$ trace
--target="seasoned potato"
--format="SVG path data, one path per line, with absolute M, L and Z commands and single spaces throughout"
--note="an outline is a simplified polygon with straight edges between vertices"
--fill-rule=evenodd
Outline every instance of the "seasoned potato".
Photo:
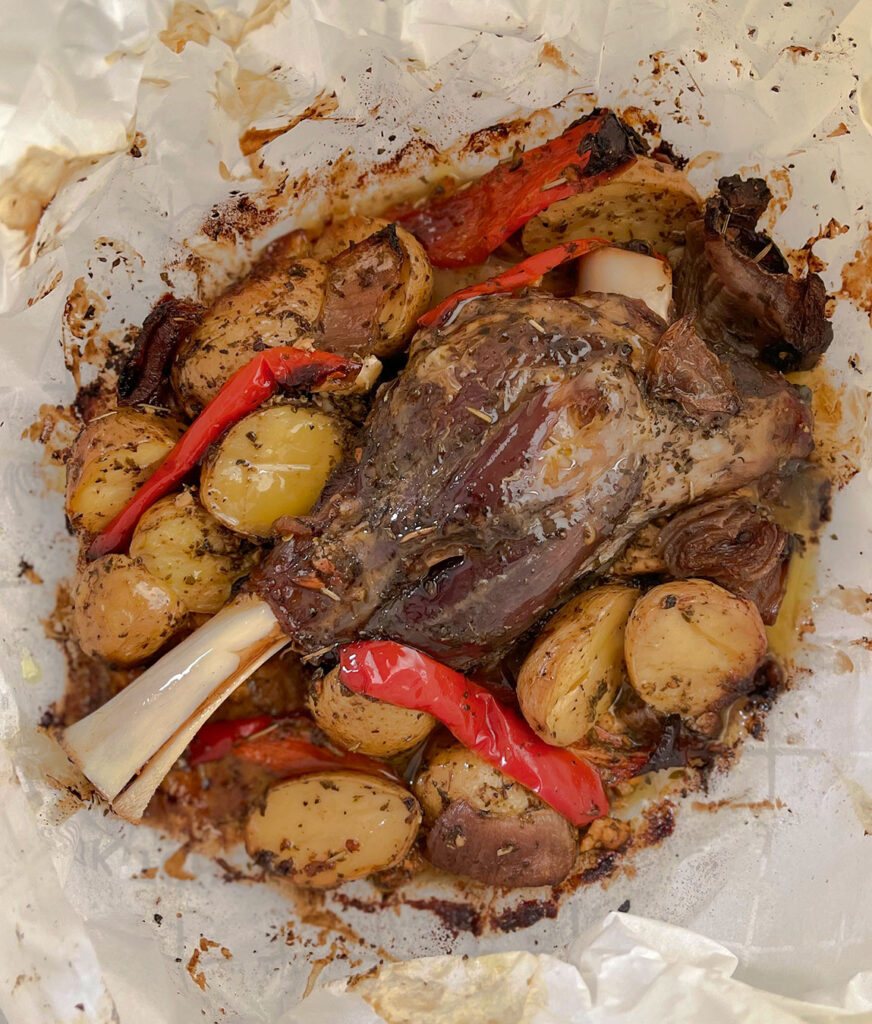
M 86 425 L 77 437 L 67 462 L 66 511 L 71 524 L 74 528 L 96 533 L 103 529 L 127 503 L 141 485 L 154 471 L 174 446 L 184 429 L 181 423 L 160 409 L 146 408 L 123 408 L 95 419 Z
M 517 693 L 522 713 L 533 728 L 548 742 L 560 746 L 569 746 L 580 742 L 593 726 L 598 716 L 610 707 L 623 677 L 624 635 L 627 620 L 640 593 L 637 589 L 620 585 L 603 585 L 583 593 L 571 601 L 554 616 L 537 638 L 519 673 Z
M 194 415 L 215 396 L 227 379 L 263 348 L 281 345 L 298 345 L 312 347 L 313 331 L 323 305 L 327 271 L 322 263 L 308 259 L 292 260 L 278 250 L 272 250 L 260 261 L 248 276 L 230 288 L 207 310 L 199 327 L 180 347 L 173 364 L 171 379 L 175 391 L 187 413 Z
M 328 275 L 321 335 L 330 350 L 356 356 L 373 355 L 382 358 L 397 353 L 403 349 L 416 328 L 417 320 L 429 306 L 432 289 L 432 270 L 425 250 L 411 234 L 397 225 L 390 225 L 380 232 L 369 235 L 332 258 L 327 265 Z
M 523 249 L 532 255 L 569 240 L 591 237 L 602 237 L 617 244 L 639 239 L 647 242 L 664 254 L 677 243 L 682 243 L 687 224 L 701 215 L 701 199 L 683 172 L 672 165 L 641 156 L 634 164 L 620 174 L 588 191 L 553 204 L 526 224 L 522 236 Z
M 578 260 L 578 283 L 577 294 L 594 293 L 612 293 L 642 300 L 656 314 L 668 322 L 672 301 L 672 273 L 670 265 L 664 260 L 623 249 L 610 247 L 596 250 Z
M 436 747 L 412 787 L 421 804 L 425 819 L 431 826 L 427 845 L 429 859 L 438 867 L 488 884 L 503 885 L 531 885 L 554 884 L 566 877 L 574 864 L 577 848 L 577 831 L 570 823 L 531 792 L 459 744 Z
M 535 794 L 490 765 L 474 753 L 458 743 L 440 744 L 429 754 L 423 768 L 414 781 L 413 790 L 419 801 L 426 821 L 433 822 L 453 801 L 462 799 L 477 809 L 501 814 L 516 815 L 544 806 L 542 802 Z
M 693 717 L 725 707 L 741 693 L 764 657 L 767 647 L 765 628 L 755 605 L 706 580 L 689 579 L 664 584 L 654 588 L 638 601 L 628 620 L 625 637 L 625 655 L 630 681 L 643 700 L 660 712 Z
M 247 852 L 259 862 L 302 886 L 324 888 L 362 877 L 397 864 L 406 856 L 416 836 L 421 820 L 420 808 L 414 797 L 398 784 L 369 775 L 348 771 L 334 771 L 302 776 L 273 786 L 268 792 L 263 810 L 255 810 L 248 819 L 245 837 Z
M 107 555 L 86 566 L 78 582 L 75 593 L 73 627 L 80 645 L 85 653 L 99 656 L 116 665 L 129 665 L 143 660 L 158 650 L 184 621 L 186 610 L 178 596 L 165 584 L 151 575 L 139 561 L 124 555 Z
M 364 240 L 388 225 L 388 221 L 381 218 L 373 218 L 357 215 L 352 215 L 345 219 L 333 222 L 326 227 L 313 245 L 313 254 L 316 259 L 326 262 L 339 254 L 352 245 Z
M 434 865 L 451 873 L 466 876 L 485 884 L 511 887 L 553 885 L 565 879 L 574 867 L 578 848 L 577 833 L 570 823 L 550 807 L 543 806 L 520 815 L 501 815 L 477 809 L 463 799 L 451 803 L 430 828 L 427 838 L 427 855 Z
M 374 757 L 387 758 L 409 751 L 421 743 L 437 724 L 432 715 L 397 706 L 362 694 L 355 694 L 341 683 L 338 667 L 312 684 L 307 703 L 317 724 L 329 736 L 346 749 Z
M 191 612 L 216 613 L 229 599 L 232 585 L 256 563 L 258 552 L 253 546 L 225 527 L 200 505 L 190 492 L 164 497 L 144 513 L 138 524 L 130 545 L 130 556 L 139 559 L 152 575 L 168 584 Z
M 307 514 L 315 505 L 330 474 L 341 457 L 343 446 L 343 431 L 339 420 L 317 409 L 292 405 L 279 405 L 258 410 L 236 423 L 225 435 L 218 446 L 204 462 L 201 473 L 200 498 L 203 505 L 215 518 L 235 532 L 254 537 L 269 538 L 274 521 L 281 516 Z

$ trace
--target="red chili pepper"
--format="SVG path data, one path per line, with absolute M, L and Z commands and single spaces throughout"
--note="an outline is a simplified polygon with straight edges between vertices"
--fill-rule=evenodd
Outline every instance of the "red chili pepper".
M 609 244 L 606 240 L 596 237 L 567 242 L 529 257 L 512 267 L 495 276 L 477 284 L 466 287 L 450 295 L 441 303 L 421 316 L 416 323 L 420 326 L 442 325 L 459 302 L 481 295 L 516 291 L 531 284 L 548 272 L 561 264 Z
M 287 718 L 259 717 L 213 722 L 203 725 L 189 746 L 189 762 L 192 766 L 217 760 L 231 754 L 240 759 L 258 764 L 275 774 L 286 778 L 319 771 L 345 769 L 383 776 L 394 781 L 399 781 L 399 776 L 390 766 L 360 754 L 346 751 L 332 745 L 314 742 L 316 727 L 306 719 L 291 722 Z M 277 727 L 264 733 L 271 726 Z
M 219 759 L 230 753 L 238 741 L 262 731 L 274 723 L 276 719 L 268 715 L 227 721 L 209 722 L 202 727 L 189 745 L 189 764 L 196 765 Z
M 515 164 L 500 164 L 461 191 L 433 200 L 422 207 L 400 215 L 395 218 L 424 244 L 432 265 L 439 267 L 455 267 L 480 264 L 522 225 L 551 204 L 579 193 L 612 176 L 633 161 L 631 156 L 606 171 L 582 176 L 590 160 L 590 151 L 578 153 L 583 140 L 601 129 L 609 112 L 604 112 L 578 123 L 557 138 L 524 153 Z M 570 168 L 571 179 L 553 184 Z
M 384 777 L 392 781 L 400 781 L 398 774 L 389 766 L 363 755 L 320 746 L 298 737 L 269 734 L 240 744 L 233 750 L 234 756 L 260 765 L 275 774 L 286 778 L 328 770 L 351 770 Z
M 545 744 L 515 712 L 501 705 L 491 693 L 459 673 L 433 660 L 415 649 L 390 641 L 366 641 L 347 645 L 340 650 L 341 680 L 349 689 L 418 711 L 426 711 L 441 721 L 461 743 L 492 765 L 531 790 L 575 825 L 582 826 L 607 813 L 609 805 L 601 778 L 591 766 L 574 752 Z
M 257 408 L 281 387 L 314 387 L 331 378 L 351 376 L 359 370 L 359 363 L 322 351 L 306 351 L 290 347 L 275 347 L 259 353 L 229 378 L 214 398 L 185 432 L 160 466 L 145 482 L 124 508 L 93 541 L 87 551 L 88 560 L 125 549 L 141 516 L 153 503 L 173 489 L 194 467 L 207 449 L 227 428 Z

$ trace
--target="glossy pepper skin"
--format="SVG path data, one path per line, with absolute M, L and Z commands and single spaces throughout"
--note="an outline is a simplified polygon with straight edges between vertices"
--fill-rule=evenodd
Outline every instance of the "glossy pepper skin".
M 450 319 L 451 313 L 462 302 L 478 296 L 500 293 L 512 293 L 535 283 L 545 274 L 564 263 L 610 244 L 605 240 L 596 237 L 567 242 L 529 257 L 499 274 L 484 281 L 464 288 L 448 296 L 438 305 L 421 316 L 417 322 L 420 327 L 440 326 Z
M 315 387 L 332 378 L 354 377 L 360 365 L 352 360 L 321 351 L 306 351 L 291 347 L 276 347 L 258 353 L 243 367 L 234 373 L 186 431 L 166 458 L 116 517 L 92 542 L 87 551 L 89 560 L 126 549 L 139 519 L 150 506 L 180 483 L 196 465 L 207 449 L 229 427 L 257 408 L 281 388 Z
M 609 806 L 602 780 L 596 771 L 578 755 L 567 749 L 550 746 L 538 737 L 519 715 L 499 703 L 491 693 L 462 674 L 445 666 L 414 649 L 391 641 L 365 641 L 347 645 L 340 650 L 341 680 L 352 691 L 419 711 L 426 711 L 441 721 L 460 742 L 487 762 L 528 788 L 575 825 L 583 826 L 606 814 Z
M 214 761 L 229 755 L 257 765 L 284 779 L 321 771 L 338 770 L 353 770 L 384 777 L 399 782 L 399 776 L 390 766 L 360 754 L 346 751 L 325 741 L 309 720 L 296 716 L 281 718 L 258 715 L 257 717 L 207 723 L 200 730 L 189 746 L 189 763 L 193 766 Z
M 554 203 L 590 189 L 634 162 L 637 141 L 615 115 L 608 111 L 602 111 L 577 122 L 557 138 L 523 153 L 516 161 L 500 164 L 460 191 L 433 200 L 419 208 L 400 213 L 394 218 L 423 244 L 433 265 L 439 267 L 459 267 L 479 264 L 531 218 Z

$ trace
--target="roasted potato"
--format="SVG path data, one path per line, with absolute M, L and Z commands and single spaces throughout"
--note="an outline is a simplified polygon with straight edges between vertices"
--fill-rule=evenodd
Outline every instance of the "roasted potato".
M 156 408 L 142 407 L 119 409 L 90 421 L 78 435 L 67 462 L 66 509 L 70 523 L 74 528 L 93 533 L 99 532 L 113 519 L 172 449 L 184 430 L 182 424 L 168 414 Z
M 318 726 L 334 740 L 346 749 L 373 757 L 388 758 L 407 752 L 419 745 L 436 726 L 436 720 L 429 714 L 401 707 L 361 694 L 354 693 L 342 684 L 338 668 L 312 683 L 307 703 Z
M 664 260 L 623 249 L 610 247 L 596 250 L 578 259 L 578 281 L 577 294 L 582 296 L 588 293 L 612 293 L 642 300 L 654 312 L 668 323 L 672 304 L 672 272 L 669 263 Z
M 268 791 L 263 809 L 255 810 L 248 819 L 245 836 L 246 850 L 255 860 L 302 886 L 324 888 L 362 877 L 397 864 L 406 856 L 417 834 L 421 819 L 421 812 L 417 800 L 400 785 L 374 776 L 348 771 L 335 771 L 306 775 L 277 784 Z
M 225 527 L 203 508 L 190 491 L 162 498 L 144 513 L 137 526 L 130 545 L 130 556 L 139 559 L 150 573 L 167 584 L 183 601 L 190 612 L 215 613 L 228 601 L 233 584 L 250 570 L 257 560 L 258 552 L 255 547 Z
M 416 328 L 418 318 L 429 306 L 432 289 L 432 270 L 425 250 L 410 233 L 396 225 L 389 225 L 378 232 L 370 234 L 331 258 L 327 265 L 328 276 L 320 336 L 330 350 L 358 357 L 373 355 L 382 358 L 398 353 L 403 349 Z
M 538 253 L 570 240 L 591 237 L 602 237 L 617 244 L 642 239 L 664 254 L 683 240 L 687 224 L 701 216 L 701 199 L 683 172 L 671 164 L 640 156 L 628 169 L 590 190 L 553 204 L 526 224 L 522 234 L 522 246 L 528 254 Z
M 323 307 L 327 270 L 322 263 L 309 259 L 292 259 L 277 250 L 269 251 L 248 276 L 228 289 L 205 313 L 201 325 L 180 347 L 172 366 L 171 383 L 182 405 L 190 415 L 194 415 L 213 398 L 229 377 L 263 348 L 284 345 L 312 347 L 314 327 Z
M 388 220 L 357 215 L 352 215 L 342 220 L 334 221 L 327 226 L 313 244 L 312 254 L 316 259 L 327 262 L 352 245 L 362 241 L 388 225 Z
M 707 580 L 690 579 L 663 584 L 652 589 L 637 602 L 628 620 L 625 636 L 625 657 L 631 684 L 645 702 L 662 713 L 677 713 L 690 718 L 724 708 L 743 692 L 766 654 L 767 644 L 765 629 L 756 605 Z
M 218 521 L 237 533 L 253 537 L 268 538 L 276 518 L 287 515 L 305 515 L 314 507 L 331 472 L 340 459 L 343 448 L 343 428 L 337 418 L 313 408 L 295 405 L 277 405 L 258 410 L 236 423 L 204 462 L 201 473 L 200 498 L 203 505 Z
M 596 587 L 581 594 L 566 605 L 552 618 L 537 638 L 519 672 L 517 692 L 522 713 L 532 727 L 548 742 L 560 746 L 569 746 L 580 742 L 587 734 L 600 714 L 609 708 L 622 681 L 624 668 L 624 633 L 627 620 L 640 592 L 632 587 L 614 584 Z
M 439 868 L 489 884 L 511 886 L 555 884 L 567 876 L 574 865 L 577 851 L 577 831 L 570 823 L 531 792 L 458 744 L 434 748 L 425 767 L 415 781 L 413 789 L 421 804 L 425 819 L 431 825 L 427 845 L 429 859 Z
M 140 561 L 124 555 L 107 555 L 85 566 L 75 591 L 73 625 L 75 635 L 84 653 L 100 656 L 115 665 L 129 665 L 142 661 L 157 651 L 184 622 L 186 610 L 181 600 L 167 585 L 150 574 Z

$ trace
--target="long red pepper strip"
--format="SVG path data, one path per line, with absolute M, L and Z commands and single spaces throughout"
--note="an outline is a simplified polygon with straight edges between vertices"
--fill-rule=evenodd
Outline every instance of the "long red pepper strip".
M 287 778 L 322 771 L 349 770 L 382 777 L 397 782 L 401 779 L 390 766 L 360 754 L 331 749 L 294 736 L 278 736 L 270 734 L 238 744 L 232 751 L 237 758 L 260 765 L 275 774 Z
M 465 677 L 414 649 L 391 641 L 365 641 L 347 645 L 340 650 L 341 680 L 349 689 L 411 709 L 428 712 L 442 722 L 459 741 L 486 761 L 534 792 L 544 801 L 576 825 L 582 826 L 607 813 L 609 807 L 602 780 L 596 771 L 578 755 L 566 749 L 550 746 L 538 737 L 520 716 L 500 704 L 490 692 Z
M 191 742 L 189 749 L 189 763 L 193 766 L 218 760 L 231 754 L 240 759 L 257 764 L 277 775 L 289 777 L 327 770 L 353 770 L 381 776 L 398 782 L 399 777 L 391 767 L 366 756 L 314 741 L 316 730 L 310 720 L 302 719 L 292 723 L 288 717 L 256 716 L 258 717 L 212 722 L 203 726 Z M 270 725 L 279 727 L 260 736 Z M 288 734 L 286 726 L 295 730 L 297 734 Z
M 196 765 L 220 759 L 230 753 L 238 741 L 264 730 L 278 720 L 270 716 L 258 716 L 224 721 L 208 722 L 202 727 L 191 742 L 189 748 L 189 764 Z
M 277 347 L 262 351 L 230 377 L 217 394 L 185 432 L 160 466 L 144 483 L 124 508 L 88 547 L 88 560 L 125 549 L 141 516 L 153 503 L 173 489 L 194 467 L 210 445 L 230 426 L 257 408 L 281 387 L 314 387 L 331 378 L 351 376 L 359 370 L 359 363 L 333 354 L 319 351 L 306 351 L 290 347 Z
M 482 295 L 516 291 L 531 284 L 546 273 L 563 263 L 610 244 L 607 240 L 595 237 L 567 242 L 529 257 L 512 267 L 495 276 L 477 284 L 466 287 L 450 295 L 441 303 L 421 316 L 417 321 L 419 326 L 425 327 L 445 322 L 453 309 L 462 301 Z
M 523 153 L 516 163 L 499 165 L 462 190 L 446 197 L 436 199 L 417 209 L 400 213 L 395 219 L 422 242 L 433 265 L 439 267 L 456 267 L 480 264 L 516 230 L 549 205 L 591 188 L 599 182 L 608 179 L 631 163 L 629 159 L 613 169 L 584 177 L 583 173 L 590 160 L 590 152 L 578 153 L 581 143 L 586 137 L 599 131 L 606 117 L 605 112 L 580 122 L 557 138 Z M 563 182 L 558 180 L 570 168 L 571 179 Z

